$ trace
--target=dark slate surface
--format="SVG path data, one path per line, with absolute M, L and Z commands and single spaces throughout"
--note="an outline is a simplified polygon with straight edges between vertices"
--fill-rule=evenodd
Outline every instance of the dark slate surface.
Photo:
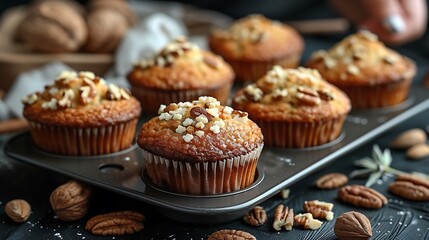
M 12 160 L 0 152 L 0 239 L 206 239 L 209 234 L 220 229 L 237 229 L 249 232 L 260 239 L 336 239 L 333 230 L 335 219 L 330 222 L 324 221 L 322 228 L 316 231 L 304 230 L 295 227 L 291 232 L 277 232 L 272 229 L 273 213 L 276 206 L 281 203 L 293 208 L 296 213 L 303 212 L 303 201 L 317 199 L 334 203 L 334 210 L 335 216 L 347 211 L 354 210 L 364 213 L 371 221 L 373 232 L 373 239 L 429 239 L 429 202 L 419 203 L 408 201 L 392 195 L 387 192 L 388 185 L 395 177 L 387 174 L 372 187 L 389 197 L 389 204 L 381 209 L 377 210 L 369 210 L 353 207 L 337 200 L 337 190 L 321 190 L 314 188 L 313 183 L 320 175 L 336 171 L 348 174 L 354 170 L 353 161 L 370 155 L 373 144 L 378 144 L 383 149 L 387 147 L 389 142 L 401 132 L 407 129 L 417 127 L 425 129 L 429 122 L 429 111 L 426 111 L 392 129 L 375 140 L 344 156 L 317 172 L 291 186 L 291 196 L 285 200 L 275 196 L 260 204 L 266 208 L 268 216 L 268 222 L 264 225 L 257 228 L 249 226 L 240 219 L 227 223 L 216 225 L 202 225 L 186 224 L 170 220 L 159 214 L 156 208 L 136 200 L 101 189 L 95 188 L 94 197 L 91 203 L 90 212 L 83 219 L 73 222 L 64 222 L 57 219 L 49 204 L 49 196 L 53 189 L 69 179 L 56 173 Z M 145 228 L 142 232 L 130 236 L 102 237 L 93 236 L 84 229 L 85 224 L 89 217 L 102 213 L 131 209 L 144 213 L 146 217 Z M 26 223 L 18 224 L 11 221 L 4 213 L 4 206 L 10 199 L 25 198 L 32 206 L 32 214 Z M 397 169 L 410 172 L 415 171 L 429 173 L 429 158 L 418 161 L 411 161 L 406 159 L 403 151 L 392 150 L 393 160 L 392 166 Z M 398 50 L 417 61 L 419 66 L 419 73 L 414 84 L 420 84 L 427 65 L 426 53 L 419 47 L 421 43 L 416 43 Z M 312 51 L 321 48 L 327 48 L 342 36 L 334 38 L 306 38 L 306 51 L 304 55 L 304 62 Z M 364 184 L 365 179 L 354 179 L 349 183 Z M 2 147 L 10 136 L 0 136 Z

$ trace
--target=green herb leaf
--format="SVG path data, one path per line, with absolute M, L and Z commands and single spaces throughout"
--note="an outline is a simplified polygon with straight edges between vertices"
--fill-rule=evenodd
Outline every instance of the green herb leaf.
M 350 173 L 349 177 L 351 178 L 360 177 L 365 177 L 367 176 L 372 172 L 374 171 L 371 169 L 361 169 L 359 170 L 355 170 L 351 173 Z
M 379 172 L 375 172 L 371 173 L 371 174 L 368 179 L 365 185 L 367 187 L 371 187 L 375 182 L 376 184 L 377 180 L 385 173 L 382 171 L 377 171 Z

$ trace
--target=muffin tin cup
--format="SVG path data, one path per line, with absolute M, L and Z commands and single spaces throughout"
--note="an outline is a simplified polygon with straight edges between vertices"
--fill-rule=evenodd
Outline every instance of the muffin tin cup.
M 123 150 L 131 146 L 133 142 L 136 130 L 138 119 L 133 119 L 133 120 L 113 125 L 101 127 L 84 128 L 60 126 L 55 126 L 29 121 L 30 131 L 36 146 L 45 151 L 53 153 L 68 155 L 86 156 L 107 154 Z
M 352 103 L 352 107 L 355 109 L 376 108 L 393 106 L 399 104 L 403 102 L 407 99 L 412 79 L 407 78 L 402 80 L 395 83 L 383 84 L 376 85 L 354 86 L 348 86 L 335 83 L 337 87 L 344 91 L 349 97 Z
M 292 56 L 284 58 L 270 61 L 264 61 L 254 62 L 246 61 L 232 60 L 228 59 L 227 62 L 231 65 L 234 70 L 236 74 L 236 80 L 240 82 L 253 82 L 265 75 L 267 71 L 271 70 L 274 65 L 279 65 L 285 68 L 295 68 L 299 65 L 300 56 Z
M 222 104 L 226 104 L 232 84 L 233 83 L 228 83 L 215 88 L 202 89 L 190 90 L 161 90 L 142 87 L 136 86 L 132 86 L 131 90 L 133 95 L 142 103 L 142 110 L 146 112 L 153 113 L 157 113 L 159 108 L 161 104 L 167 105 L 171 103 L 178 102 L 192 101 L 199 98 L 201 96 L 210 96 L 215 98 L 219 100 Z
M 216 161 L 208 162 L 198 162 L 194 163 L 167 159 L 153 154 L 143 149 L 142 150 L 142 155 L 146 165 L 146 172 L 151 182 L 158 187 L 162 189 L 177 193 L 196 195 L 212 195 L 233 192 L 247 187 L 254 183 L 257 163 L 263 148 L 263 143 L 252 151 L 244 155 Z
M 338 138 L 341 133 L 344 121 L 345 121 L 345 116 L 340 116 L 342 117 L 335 118 L 329 121 L 305 122 L 288 122 L 274 121 L 254 120 L 261 129 L 264 137 L 264 141 L 267 146 L 286 148 L 302 148 L 318 146 L 331 142 Z

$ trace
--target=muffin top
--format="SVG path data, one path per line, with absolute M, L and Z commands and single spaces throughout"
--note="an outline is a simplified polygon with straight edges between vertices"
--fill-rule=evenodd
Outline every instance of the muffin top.
M 246 61 L 268 61 L 280 59 L 286 56 L 301 54 L 303 50 L 304 44 L 302 37 L 294 29 L 289 26 L 277 21 L 273 21 L 261 15 L 250 15 L 236 21 L 227 29 L 221 29 L 213 31 L 209 38 L 209 43 L 211 50 L 227 59 Z
M 187 90 L 213 88 L 227 84 L 231 84 L 234 79 L 235 75 L 231 67 L 220 57 L 208 51 L 201 49 L 196 45 L 187 41 L 186 37 L 179 37 L 168 44 L 155 55 L 151 58 L 142 60 L 136 64 L 133 69 L 128 75 L 128 79 L 131 85 L 163 90 Z
M 323 50 L 317 51 L 311 55 L 308 65 L 309 67 L 318 69 L 321 75 L 327 80 L 337 85 L 345 84 L 346 85 L 369 85 L 380 84 L 398 81 L 411 78 L 416 74 L 416 67 L 413 61 L 393 50 L 386 47 L 383 43 L 378 40 L 377 36 L 367 31 L 360 31 L 342 40 L 327 51 Z
M 233 107 L 248 112 L 251 119 L 256 120 L 289 121 L 300 121 L 311 122 L 343 116 L 349 112 L 351 108 L 350 100 L 343 92 L 336 87 L 323 80 L 317 70 L 299 67 L 298 69 L 285 69 L 279 66 L 275 66 L 267 74 L 254 83 L 249 85 L 238 91 L 233 100 Z
M 172 103 L 167 106 L 161 105 L 159 111 L 159 116 L 152 119 L 143 125 L 138 136 L 137 142 L 141 148 L 158 156 L 170 159 L 191 162 L 205 162 L 216 161 L 246 154 L 261 146 L 263 142 L 263 137 L 260 128 L 252 121 L 247 117 L 247 113 L 235 110 L 227 106 L 220 106 L 219 101 L 212 97 L 206 97 L 204 96 L 192 102 L 188 102 Z
M 76 127 L 89 127 L 110 125 L 132 119 L 138 118 L 141 110 L 139 102 L 126 90 L 113 84 L 108 84 L 100 77 L 91 72 L 84 72 L 64 71 L 58 75 L 53 84 L 45 86 L 44 92 L 35 92 L 23 98 L 22 101 L 24 105 L 24 117 L 32 121 L 46 124 Z

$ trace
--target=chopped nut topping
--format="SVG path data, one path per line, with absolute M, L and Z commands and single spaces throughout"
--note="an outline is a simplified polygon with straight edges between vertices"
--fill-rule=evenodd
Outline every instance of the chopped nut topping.
M 186 128 L 184 126 L 180 125 L 179 124 L 175 131 L 177 133 L 182 134 L 186 132 Z
M 194 138 L 193 135 L 188 133 L 189 134 L 184 135 L 183 138 L 185 142 L 189 142 Z
M 30 94 L 25 97 L 21 99 L 22 103 L 26 104 L 31 105 L 37 101 L 38 99 L 38 95 L 33 93 L 34 94 Z
M 58 100 L 55 98 L 50 98 L 52 99 L 48 102 L 44 102 L 42 105 L 43 110 L 44 109 L 48 109 L 55 110 L 57 109 L 57 104 Z
M 398 58 L 396 56 L 392 55 L 386 55 L 383 59 L 384 62 L 388 64 L 392 64 L 391 65 L 398 61 Z
M 253 84 L 249 84 L 244 90 L 244 96 L 251 101 L 256 102 L 260 101 L 263 95 L 263 93 L 261 89 L 255 86 L 257 85 Z
M 355 75 L 359 74 L 360 70 L 359 69 L 356 65 L 350 65 L 348 66 L 347 67 L 347 72 L 353 75 Z
M 168 44 L 163 48 L 155 55 L 149 59 L 141 60 L 137 65 L 142 68 L 148 68 L 154 66 L 163 67 L 173 65 L 175 60 L 186 53 L 184 52 L 198 50 L 198 46 L 187 41 L 187 40 L 184 36 L 180 36 Z
M 204 131 L 198 130 L 196 132 L 195 130 L 195 135 L 197 135 L 199 137 L 203 137 L 205 133 Z
M 59 74 L 59 76 L 55 79 L 60 80 L 60 79 L 69 80 L 76 79 L 77 77 L 77 73 L 74 71 L 64 71 Z
M 281 24 L 275 22 L 268 19 L 261 15 L 251 15 L 241 19 L 237 21 L 226 30 L 218 30 L 214 33 L 219 37 L 227 39 L 238 40 L 238 41 L 242 40 L 247 41 L 254 43 L 258 43 L 263 42 L 269 39 L 269 32 L 265 31 L 263 23 L 267 23 L 271 24 L 276 27 L 281 27 Z
M 74 91 L 72 89 L 68 89 L 63 92 L 63 98 L 57 102 L 60 107 L 70 107 L 72 103 L 72 101 L 74 97 Z

